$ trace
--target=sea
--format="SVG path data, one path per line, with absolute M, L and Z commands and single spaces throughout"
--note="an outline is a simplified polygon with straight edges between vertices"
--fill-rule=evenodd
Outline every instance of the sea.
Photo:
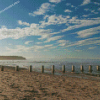
M 76 62 L 72 61 L 74 62 L 62 61 L 39 61 L 25 60 L 0 60 L 0 65 L 8 66 L 9 68 L 9 66 L 12 67 L 19 66 L 20 68 L 24 68 L 29 69 L 29 66 L 32 65 L 32 70 L 37 72 L 41 72 L 41 67 L 43 64 L 44 68 L 44 73 L 46 73 L 50 74 L 51 73 L 52 65 L 56 66 L 55 67 L 55 74 L 58 75 L 62 75 L 61 70 L 62 72 L 62 66 L 65 65 L 65 71 L 67 72 L 71 72 L 72 70 L 72 65 L 76 66 L 75 67 L 75 73 L 81 73 L 80 68 L 81 65 L 83 65 L 84 69 L 84 73 L 89 73 L 89 65 L 93 66 L 92 67 L 92 71 L 93 69 L 92 73 L 95 74 L 100 74 L 100 71 L 97 71 L 97 65 L 99 65 L 100 67 L 100 61 L 96 61 L 92 62 L 94 61 L 90 62 Z

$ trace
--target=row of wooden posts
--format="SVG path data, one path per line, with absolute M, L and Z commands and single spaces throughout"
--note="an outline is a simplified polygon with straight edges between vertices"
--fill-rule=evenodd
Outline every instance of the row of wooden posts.
M 55 67 L 56 66 L 52 65 L 52 73 L 56 72 L 55 71 Z M 94 71 L 92 69 L 92 67 L 93 66 L 89 65 L 89 72 L 90 72 Z M 65 73 L 65 65 L 63 65 L 62 68 L 62 72 Z M 33 65 L 29 66 L 29 72 L 32 72 L 32 66 Z M 75 72 L 75 66 L 72 65 L 72 72 Z M 15 71 L 19 71 L 19 66 L 16 66 L 15 69 Z M 81 72 L 85 71 L 84 70 L 83 66 L 81 66 L 80 69 Z M 44 66 L 41 67 L 41 72 L 44 73 Z M 1 66 L 1 71 L 4 71 L 4 66 Z M 97 66 L 97 71 L 100 71 L 100 66 Z
M 52 73 L 56 72 L 55 71 L 55 67 L 56 66 L 52 65 Z M 62 68 L 62 72 L 65 73 L 65 65 L 63 65 Z M 89 72 L 90 72 L 94 71 L 92 70 L 92 66 L 90 64 L 89 68 Z M 81 73 L 82 72 L 84 72 L 84 69 L 82 65 L 80 68 Z M 72 65 L 72 72 L 75 72 L 75 66 Z M 44 73 L 44 66 L 41 67 L 41 72 Z M 29 69 L 30 72 L 32 72 L 32 66 L 30 66 Z M 100 71 L 100 66 L 97 66 L 97 71 Z

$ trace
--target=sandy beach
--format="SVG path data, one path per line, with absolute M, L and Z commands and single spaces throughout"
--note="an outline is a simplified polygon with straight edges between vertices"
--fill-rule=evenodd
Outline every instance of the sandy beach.
M 5 68 L 4 71 L 0 71 L 0 100 L 100 100 L 100 77 L 91 76 L 87 75 L 82 75 L 81 73 L 81 78 L 73 77 L 75 74 L 71 73 L 67 75 L 69 75 L 73 76 L 71 77 L 67 76 L 59 76 L 50 74 L 34 72 L 29 72 L 28 70 L 24 69 L 20 69 L 19 71 L 15 71 L 14 68 Z M 89 79 L 85 79 L 86 76 Z

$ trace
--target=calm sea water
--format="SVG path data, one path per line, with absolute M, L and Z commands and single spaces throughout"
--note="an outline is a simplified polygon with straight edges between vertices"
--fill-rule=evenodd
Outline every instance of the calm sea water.
M 99 65 L 100 65 L 100 62 L 81 62 L 83 63 L 77 62 L 66 62 L 68 61 L 60 62 L 55 61 L 57 62 L 40 62 L 42 61 L 38 62 L 40 61 L 36 62 L 31 60 L 0 60 L 0 65 L 14 66 L 18 65 L 20 67 L 28 69 L 31 64 L 33 66 L 33 70 L 40 72 L 41 72 L 41 66 L 44 65 L 44 72 L 46 73 L 50 73 L 52 72 L 48 70 L 50 70 L 52 65 L 55 65 L 55 70 L 57 70 L 61 71 L 62 69 L 62 65 L 65 65 L 65 70 L 69 72 L 71 72 L 72 66 L 73 64 L 75 67 L 75 71 L 76 73 L 80 73 L 81 71 L 80 70 L 80 66 L 83 65 L 84 67 L 84 73 L 88 73 L 89 69 L 88 71 L 89 67 L 89 65 L 92 65 L 92 68 L 93 72 L 92 73 L 96 74 L 100 74 L 100 71 L 97 71 L 96 66 Z M 60 73 L 56 72 L 56 74 L 60 75 Z

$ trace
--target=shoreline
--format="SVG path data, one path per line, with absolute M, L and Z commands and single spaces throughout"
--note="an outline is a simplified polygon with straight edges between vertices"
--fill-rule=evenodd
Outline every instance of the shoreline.
M 55 70 L 55 73 L 54 74 L 50 71 L 52 70 L 45 69 L 44 72 L 45 73 L 42 73 L 41 72 L 40 68 L 39 71 L 37 68 L 35 71 L 33 67 L 32 72 L 34 72 L 41 73 L 41 74 L 46 74 L 53 75 L 51 74 L 58 76 L 64 76 L 75 77 L 79 78 L 84 76 L 87 77 L 85 76 L 89 77 L 88 76 L 100 77 L 100 74 L 94 74 L 89 72 L 87 73 L 82 72 L 80 73 L 73 72 L 65 71 L 65 73 L 63 73 L 63 72 L 59 70 Z M 15 72 L 15 66 L 4 66 L 4 70 L 5 72 L 5 68 L 14 70 Z M 29 71 L 29 69 L 24 67 L 22 68 L 23 67 L 19 67 L 19 72 L 21 70 L 25 70 Z M 0 71 L 1 69 L 1 64 L 0 66 Z

